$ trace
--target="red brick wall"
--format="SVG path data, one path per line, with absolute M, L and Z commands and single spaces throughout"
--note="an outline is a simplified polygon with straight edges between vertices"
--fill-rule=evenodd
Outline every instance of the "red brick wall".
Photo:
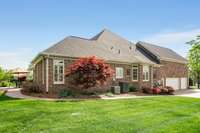
M 46 70 L 43 70 L 44 68 L 43 64 L 44 66 L 45 64 L 45 60 L 44 59 L 42 60 L 36 64 L 34 69 L 33 72 L 33 81 L 39 85 L 40 89 L 44 92 L 45 92 L 45 82 L 42 80 L 45 79 L 45 73 L 42 72 Z
M 130 64 L 131 65 L 126 64 L 122 64 L 110 63 L 110 66 L 115 70 L 116 67 L 122 67 L 124 70 L 124 74 L 123 79 L 116 79 L 116 80 L 111 82 L 108 86 L 113 85 L 118 85 L 119 82 L 122 81 L 130 82 L 131 83 L 138 88 L 141 88 L 142 86 L 151 87 L 151 80 L 147 81 L 143 81 L 142 70 L 142 65 L 139 65 L 138 74 L 138 81 L 132 81 L 132 65 Z M 67 78 L 65 78 L 65 80 L 64 84 L 54 84 L 53 81 L 53 59 L 64 59 L 65 69 L 72 63 L 75 62 L 70 58 L 65 58 L 61 57 L 51 56 L 49 59 L 49 67 L 48 65 L 49 71 L 49 89 L 49 93 L 58 93 L 61 89 L 65 89 L 68 87 L 68 83 L 67 83 L 69 79 Z M 44 59 L 36 65 L 34 71 L 34 81 L 38 82 L 42 87 L 44 90 L 45 92 L 46 83 L 46 59 Z M 44 84 L 42 84 L 42 78 L 44 73 Z M 130 75 L 127 74 L 127 70 L 130 70 Z M 150 80 L 151 78 L 151 66 L 150 68 Z M 44 62 L 45 64 L 43 64 Z M 45 66 L 42 66 L 43 65 Z M 38 73 L 40 74 L 37 74 Z
M 161 67 L 157 67 L 153 69 L 154 71 L 154 82 L 158 81 L 162 79 L 164 79 L 164 81 L 162 81 L 162 84 L 165 85 L 165 79 L 166 77 L 171 78 L 175 78 L 188 77 L 188 71 L 187 64 L 178 63 L 166 61 L 161 61 L 161 65 L 162 65 Z
M 140 69 L 138 69 L 139 73 L 138 71 L 138 81 L 132 81 L 132 65 L 130 64 L 131 65 L 125 64 L 117 64 L 111 63 L 113 64 L 110 64 L 114 71 L 116 67 L 122 67 L 124 70 L 124 76 L 123 77 L 125 78 L 121 79 L 117 79 L 114 77 L 115 79 L 116 80 L 112 82 L 112 85 L 119 85 L 119 82 L 128 82 L 134 85 L 135 87 L 140 88 L 139 81 L 139 80 L 141 76 Z M 127 71 L 130 71 L 130 73 L 129 75 Z M 135 65 L 137 65 L 136 63 Z
M 54 84 L 53 77 L 53 58 L 50 58 L 49 61 L 49 93 L 57 93 L 61 90 L 63 89 L 67 89 L 68 85 L 68 83 L 67 85 L 68 79 L 66 78 L 63 79 L 65 80 L 64 84 Z M 65 70 L 72 62 L 73 64 L 73 61 L 66 58 L 56 58 L 59 59 L 64 59 L 64 66 Z
M 139 73 L 139 88 L 146 87 L 151 88 L 151 76 L 152 78 L 151 74 L 151 70 L 152 68 L 153 67 L 149 66 L 149 81 L 143 81 L 143 66 L 141 65 L 139 65 L 139 70 L 140 68 Z
M 154 68 L 154 77 L 157 81 L 158 80 L 164 77 L 187 77 L 188 75 L 188 71 L 187 64 L 176 63 L 174 62 L 165 61 L 161 61 L 161 64 L 162 66 L 158 68 Z

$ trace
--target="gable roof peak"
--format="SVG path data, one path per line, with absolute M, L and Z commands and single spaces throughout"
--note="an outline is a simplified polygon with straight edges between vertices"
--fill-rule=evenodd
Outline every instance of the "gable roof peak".
M 108 34 L 106 33 L 111 34 L 115 34 L 113 33 L 109 30 L 105 28 L 103 30 L 93 37 L 92 36 L 91 40 L 98 40 L 103 36 L 105 35 L 103 34 Z
M 125 42 L 131 44 L 131 42 L 117 34 L 107 29 L 103 29 L 103 30 L 92 38 L 90 39 L 93 40 L 103 42 L 107 42 L 112 43 L 110 42 L 114 43 Z

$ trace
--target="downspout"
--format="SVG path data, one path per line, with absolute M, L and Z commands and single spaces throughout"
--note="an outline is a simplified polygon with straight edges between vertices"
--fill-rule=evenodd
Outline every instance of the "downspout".
M 153 88 L 153 64 L 151 67 L 151 88 Z
M 49 89 L 49 55 L 47 55 L 46 62 L 46 93 L 48 93 Z
M 44 86 L 45 82 L 45 58 L 43 58 L 42 63 L 42 83 Z

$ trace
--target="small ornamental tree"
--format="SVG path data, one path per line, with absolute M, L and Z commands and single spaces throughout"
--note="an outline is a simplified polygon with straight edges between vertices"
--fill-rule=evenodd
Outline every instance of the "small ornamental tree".
M 72 81 L 71 84 L 78 88 L 76 89 L 82 89 L 80 90 L 86 89 L 90 89 L 88 88 L 94 87 L 98 85 L 103 85 L 112 77 L 113 73 L 113 71 L 110 66 L 100 59 L 98 59 L 94 56 L 90 57 L 80 58 L 67 68 L 66 75 L 67 77 L 71 77 Z

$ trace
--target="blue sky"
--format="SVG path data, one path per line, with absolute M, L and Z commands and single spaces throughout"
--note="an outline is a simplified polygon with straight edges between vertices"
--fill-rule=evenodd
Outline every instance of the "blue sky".
M 89 38 L 101 31 L 102 29 L 106 28 L 120 35 L 129 40 L 135 42 L 139 40 L 146 41 L 170 48 L 176 51 L 180 54 L 185 57 L 189 48 L 190 47 L 184 43 L 192 39 L 198 34 L 200 34 L 200 19 L 199 15 L 200 11 L 200 0 L 153 0 L 151 1 L 145 0 L 80 0 L 0 0 L 0 65 L 7 69 L 18 67 L 26 68 L 34 56 L 40 51 L 41 51 L 69 35 L 79 36 Z

